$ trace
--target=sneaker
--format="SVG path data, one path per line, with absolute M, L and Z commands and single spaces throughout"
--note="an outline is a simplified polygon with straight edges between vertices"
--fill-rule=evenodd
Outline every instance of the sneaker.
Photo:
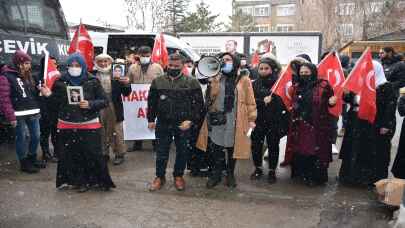
M 184 191 L 185 189 L 185 182 L 183 177 L 179 176 L 180 177 L 175 177 L 174 183 L 175 187 L 178 191 Z
M 20 161 L 20 170 L 23 172 L 31 174 L 34 173 L 38 173 L 39 171 L 40 170 L 32 165 L 31 161 L 26 158 L 25 158 L 21 160 Z
M 113 161 L 113 165 L 121 165 L 125 160 L 124 155 L 118 155 L 117 157 L 116 155 Z
M 254 172 L 251 174 L 250 179 L 253 180 L 259 180 L 263 175 L 263 170 L 260 168 L 256 168 Z
M 276 174 L 274 170 L 270 170 L 268 175 L 268 179 L 267 180 L 269 184 L 273 184 L 277 181 Z
M 153 191 L 160 190 L 162 188 L 166 181 L 165 177 L 156 177 L 153 181 L 149 189 L 149 191 Z
M 336 154 L 334 155 L 339 154 L 339 150 L 337 149 L 336 144 L 332 144 L 332 154 Z

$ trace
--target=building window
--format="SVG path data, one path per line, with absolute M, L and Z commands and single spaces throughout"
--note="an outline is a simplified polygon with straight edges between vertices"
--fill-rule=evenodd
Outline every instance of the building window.
M 353 35 L 353 24 L 339 24 L 337 27 L 338 32 L 345 37 L 352 37 Z
M 269 32 L 269 29 L 270 25 L 266 24 L 264 25 L 256 25 L 255 27 L 255 31 L 258 32 Z
M 291 16 L 295 15 L 295 11 L 296 9 L 295 4 L 285 4 L 283 5 L 278 5 L 277 8 L 276 13 L 277 11 L 277 16 Z
M 372 13 L 380 13 L 382 10 L 384 6 L 384 2 L 370 2 L 369 5 L 369 11 Z
M 258 16 L 256 17 L 263 16 L 270 16 L 270 6 L 268 5 L 257 5 L 259 6 L 255 6 L 254 11 L 254 16 Z
M 253 7 L 239 7 L 238 10 L 241 10 L 244 15 L 248 15 L 252 16 L 254 15 L 253 12 Z
M 355 3 L 340 3 L 338 6 L 338 15 L 343 16 L 349 16 L 354 14 L 355 7 Z
M 294 27 L 294 25 L 292 24 L 277 24 L 276 27 L 276 31 L 281 32 L 285 32 L 292 31 Z

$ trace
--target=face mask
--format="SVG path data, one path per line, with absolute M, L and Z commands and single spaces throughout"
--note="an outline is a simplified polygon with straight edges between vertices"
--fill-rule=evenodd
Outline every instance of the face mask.
M 170 69 L 170 67 L 167 71 L 167 74 L 171 77 L 176 77 L 180 75 L 181 71 L 181 69 Z
M 226 63 L 222 68 L 222 72 L 225 73 L 230 73 L 233 69 L 233 64 L 231 63 Z
M 77 67 L 69 67 L 68 69 L 68 73 L 73 77 L 77 77 L 81 75 L 82 69 L 83 68 Z
M 247 65 L 247 61 L 245 60 L 241 60 L 241 64 L 242 66 L 246 66 Z
M 193 70 L 193 67 L 187 67 L 187 71 L 189 72 L 190 76 Z
M 150 57 L 140 57 L 140 63 L 143 65 L 149 64 L 150 62 Z

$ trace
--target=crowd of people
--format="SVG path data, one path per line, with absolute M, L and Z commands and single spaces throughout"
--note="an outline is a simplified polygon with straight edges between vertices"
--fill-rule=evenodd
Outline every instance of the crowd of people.
M 291 178 L 296 179 L 309 186 L 324 185 L 328 180 L 328 168 L 333 159 L 332 148 L 336 142 L 337 128 L 337 119 L 329 113 L 329 109 L 337 104 L 338 99 L 328 81 L 321 79 L 316 66 L 306 54 L 299 55 L 288 64 L 292 70 L 292 84 L 287 91 L 292 103 L 291 108 L 284 105 L 282 98 L 271 91 L 283 71 L 281 65 L 273 55 L 263 55 L 258 65 L 253 67 L 248 65 L 246 56 L 236 53 L 225 52 L 216 56 L 221 62 L 221 72 L 214 77 L 202 78 L 195 64 L 178 53 L 169 54 L 167 68 L 151 61 L 152 49 L 144 45 L 134 53 L 129 54 L 127 60 L 115 60 L 107 54 L 96 55 L 94 69 L 89 69 L 83 56 L 78 53 L 71 54 L 66 60 L 67 70 L 60 73 L 51 89 L 44 84 L 43 71 L 32 75 L 31 57 L 23 51 L 16 51 L 11 64 L 2 67 L 0 73 L 0 115 L 16 130 L 15 148 L 21 171 L 35 174 L 49 162 L 57 162 L 56 188 L 70 187 L 81 193 L 96 188 L 106 191 L 116 187 L 110 175 L 108 165 L 110 154 L 114 154 L 113 165 L 120 165 L 124 162 L 127 150 L 123 135 L 124 111 L 122 97 L 131 94 L 131 84 L 150 84 L 147 106 L 147 127 L 155 132 L 156 139 L 152 143 L 156 158 L 156 173 L 149 190 L 154 191 L 161 189 L 166 182 L 166 171 L 171 143 L 175 142 L 176 152 L 173 174 L 175 188 L 180 191 L 186 190 L 186 183 L 183 177 L 186 169 L 190 170 L 191 176 L 207 176 L 206 188 L 215 188 L 224 178 L 226 186 L 233 188 L 237 186 L 235 171 L 237 160 L 253 158 L 251 180 L 257 180 L 263 177 L 267 169 L 267 183 L 274 184 L 277 180 L 277 169 L 279 165 L 280 139 L 287 135 L 286 155 L 279 166 L 291 167 Z M 377 181 L 388 177 L 391 151 L 391 141 L 395 132 L 397 107 L 401 116 L 405 115 L 405 98 L 399 91 L 405 84 L 405 60 L 388 46 L 380 51 L 380 62 L 374 61 L 376 99 L 377 113 L 375 122 L 371 123 L 361 119 L 357 115 L 360 98 L 359 94 L 345 90 L 342 97 L 344 101 L 342 117 L 343 126 L 340 132 L 343 138 L 339 157 L 342 161 L 338 178 L 339 182 L 346 185 L 371 187 Z M 403 122 L 398 150 L 392 170 L 394 177 L 405 179 L 405 131 Z M 341 55 L 340 59 L 346 77 L 350 72 L 353 65 L 348 56 Z M 82 94 L 78 93 L 77 103 L 70 101 L 69 92 L 78 87 L 82 88 Z M 268 167 L 263 167 L 264 147 L 266 143 L 268 153 Z M 132 150 L 142 150 L 142 141 L 135 141 Z M 37 154 L 39 144 L 42 152 L 41 159 Z M 53 154 L 48 142 L 53 144 Z M 51 60 L 58 64 L 56 59 L 51 56 Z M 40 69 L 44 68 L 45 58 Z

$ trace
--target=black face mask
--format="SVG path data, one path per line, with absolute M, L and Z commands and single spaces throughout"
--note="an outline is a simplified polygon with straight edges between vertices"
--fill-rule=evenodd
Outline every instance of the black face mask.
M 167 71 L 168 76 L 172 77 L 176 77 L 180 75 L 181 71 L 181 69 L 172 69 L 168 68 Z

